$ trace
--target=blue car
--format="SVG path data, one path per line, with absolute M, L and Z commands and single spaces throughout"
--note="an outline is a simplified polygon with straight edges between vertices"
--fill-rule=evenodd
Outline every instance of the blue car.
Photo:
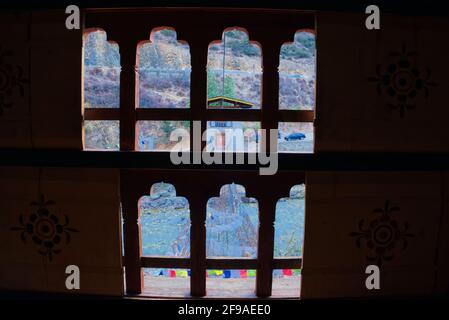
M 306 138 L 305 134 L 301 133 L 292 133 L 288 135 L 284 138 L 287 141 L 292 141 L 305 139 Z

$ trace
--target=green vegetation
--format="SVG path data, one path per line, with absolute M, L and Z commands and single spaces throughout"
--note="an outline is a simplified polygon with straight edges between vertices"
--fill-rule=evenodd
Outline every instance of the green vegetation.
M 295 59 L 302 58 L 300 59 L 307 58 L 311 58 L 313 57 L 309 50 L 307 50 L 307 48 L 291 45 L 287 46 L 283 46 L 281 49 L 281 56 L 286 59 L 292 59 L 297 58 Z
M 218 96 L 222 96 L 230 98 L 235 98 L 235 84 L 233 79 L 229 76 L 225 76 L 224 89 L 222 86 L 222 82 L 218 81 L 216 76 L 211 72 L 207 72 L 207 86 L 208 84 L 207 91 L 208 99 L 213 98 Z M 217 106 L 221 105 L 219 101 L 218 103 L 212 104 Z

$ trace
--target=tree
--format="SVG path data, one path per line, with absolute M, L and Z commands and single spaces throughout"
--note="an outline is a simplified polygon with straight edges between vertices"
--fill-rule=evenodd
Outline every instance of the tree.
M 223 96 L 229 98 L 235 98 L 235 84 L 233 79 L 229 76 L 225 76 L 224 87 L 222 86 L 222 82 L 217 81 L 217 79 L 213 74 L 212 72 L 208 72 L 207 77 L 207 84 L 208 88 L 207 93 L 208 99 L 213 98 L 219 96 Z
M 234 98 L 235 94 L 235 84 L 233 80 L 230 76 L 226 76 L 225 79 L 223 96 L 230 98 Z
M 218 84 L 212 72 L 208 72 L 207 75 L 207 93 L 208 99 L 218 96 Z

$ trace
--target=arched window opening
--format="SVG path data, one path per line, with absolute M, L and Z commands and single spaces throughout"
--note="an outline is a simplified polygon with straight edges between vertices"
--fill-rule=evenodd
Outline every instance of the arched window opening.
M 298 258 L 302 257 L 303 239 L 304 238 L 305 188 L 305 184 L 296 185 L 291 188 L 289 197 L 279 199 L 276 206 L 275 231 L 274 254 L 274 258 Z M 300 269 L 278 269 L 273 271 L 273 283 L 272 296 L 278 296 L 300 297 Z
M 105 109 L 114 109 L 119 108 L 120 102 L 120 57 L 118 44 L 107 40 L 107 36 L 105 31 L 100 29 L 90 29 L 85 32 L 83 38 L 83 110 L 96 109 L 100 108 Z M 89 150 L 119 150 L 120 146 L 119 139 L 119 121 L 111 120 L 84 120 L 84 149 Z
M 190 108 L 190 77 L 191 71 L 189 46 L 186 42 L 177 40 L 177 35 L 174 29 L 166 27 L 154 28 L 150 36 L 150 41 L 145 41 L 140 43 L 137 50 L 137 60 L 139 103 L 140 108 Z
M 175 188 L 172 184 L 162 182 L 153 184 L 151 191 L 149 196 L 144 196 L 140 199 L 138 204 L 140 220 L 142 240 L 142 256 L 149 256 L 187 258 L 190 256 L 190 217 L 189 204 L 186 198 L 177 196 Z M 144 291 L 149 294 L 156 296 L 169 296 L 171 295 L 182 296 L 189 294 L 189 282 L 190 270 L 184 269 L 144 268 Z
M 106 32 L 100 29 L 90 31 L 86 31 L 83 38 L 83 56 L 84 68 L 83 72 L 84 84 L 84 108 L 119 108 L 120 80 L 120 73 L 121 69 L 119 48 L 118 44 L 112 41 L 108 41 Z
M 258 215 L 258 204 L 257 200 L 246 196 L 246 192 L 244 187 L 240 185 L 232 183 L 221 187 L 219 197 L 210 198 L 207 204 L 206 227 L 206 254 L 207 258 L 231 257 L 236 258 L 256 258 L 259 220 Z M 256 270 L 207 270 L 207 291 L 209 296 L 226 296 L 230 297 L 241 296 L 254 296 Z
M 278 151 L 281 153 L 312 153 L 314 150 L 314 138 L 313 117 L 309 114 L 315 110 L 316 56 L 315 33 L 311 30 L 300 30 L 294 34 L 294 42 L 282 44 L 280 52 L 280 61 L 278 70 L 279 74 L 279 109 L 291 112 L 301 112 L 310 120 L 304 120 L 310 122 L 280 122 L 278 126 L 279 133 L 278 138 Z M 293 117 L 286 121 L 294 121 Z
M 280 53 L 279 76 L 279 109 L 284 110 L 315 110 L 315 92 L 316 70 L 316 55 L 315 32 L 307 30 L 299 30 L 294 37 L 294 42 L 282 45 Z
M 207 104 L 208 108 L 231 109 L 260 109 L 262 81 L 262 73 L 261 60 L 262 52 L 260 46 L 255 42 L 249 40 L 248 34 L 245 29 L 233 27 L 225 30 L 222 36 L 222 40 L 212 42 L 209 47 L 208 53 L 207 76 Z

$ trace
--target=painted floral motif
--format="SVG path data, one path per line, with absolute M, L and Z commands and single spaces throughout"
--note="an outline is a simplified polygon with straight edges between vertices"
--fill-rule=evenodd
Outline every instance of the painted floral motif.
M 368 250 L 367 260 L 381 266 L 383 261 L 389 261 L 393 259 L 395 254 L 398 250 L 402 251 L 406 249 L 408 245 L 408 239 L 415 235 L 408 232 L 409 226 L 408 222 L 400 223 L 394 217 L 394 213 L 401 209 L 395 206 L 391 206 L 390 201 L 387 200 L 383 208 L 377 208 L 372 211 L 372 218 L 367 221 L 364 218 L 359 221 L 357 232 L 351 232 L 349 236 L 354 237 L 358 248 L 362 248 L 362 242 Z
M 78 230 L 71 227 L 69 227 L 69 219 L 67 215 L 63 214 L 63 221 L 61 221 L 60 217 L 49 210 L 48 206 L 56 204 L 51 200 L 45 200 L 44 195 L 41 194 L 37 202 L 34 201 L 29 204 L 33 209 L 30 214 L 26 215 L 22 214 L 19 215 L 19 222 L 20 226 L 11 228 L 12 231 L 20 231 L 20 237 L 23 243 L 27 243 L 29 239 L 38 247 L 38 253 L 43 256 L 51 262 L 54 255 L 60 253 L 62 245 L 70 243 L 71 239 L 71 232 L 78 232 Z
M 7 58 L 13 56 L 13 52 L 10 50 L 6 50 L 0 47 L 0 116 L 3 115 L 5 109 L 11 108 L 14 104 L 13 99 L 15 93 L 17 92 L 22 98 L 24 95 L 24 87 L 28 80 L 23 77 L 23 69 L 19 66 L 10 64 L 6 62 Z
M 393 110 L 399 110 L 400 118 L 404 117 L 406 111 L 415 109 L 416 105 L 416 97 L 423 92 L 425 98 L 429 97 L 429 87 L 437 85 L 434 82 L 430 81 L 431 71 L 429 68 L 421 69 L 415 64 L 414 57 L 418 54 L 414 51 L 407 51 L 403 44 L 401 52 L 390 52 L 389 57 L 390 63 L 386 66 L 378 65 L 376 69 L 376 77 L 370 77 L 369 80 L 377 83 L 377 91 L 379 95 L 385 94 L 388 100 L 387 105 Z

